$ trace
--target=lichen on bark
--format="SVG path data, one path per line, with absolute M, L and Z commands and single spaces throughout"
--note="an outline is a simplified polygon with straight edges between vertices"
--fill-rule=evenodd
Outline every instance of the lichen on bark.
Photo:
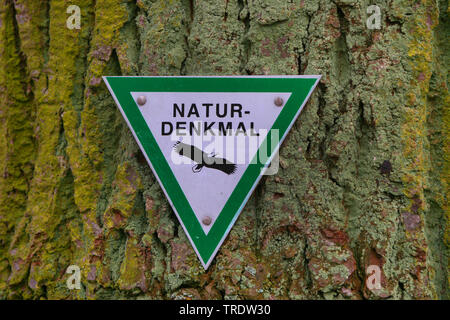
M 369 30 L 366 25 L 368 0 L 207 0 L 80 0 L 81 29 L 66 28 L 68 2 L 56 0 L 0 0 L 0 298 L 51 299 L 226 299 L 448 299 L 450 238 L 448 205 L 450 98 L 448 91 L 449 47 L 448 0 L 377 0 L 382 13 L 380 30 Z M 262 179 L 209 269 L 204 271 L 180 225 L 100 77 L 104 75 L 229 75 L 322 74 L 322 80 L 280 149 L 280 171 Z M 365 284 L 368 265 L 378 265 L 382 271 L 382 290 L 369 290 Z M 81 266 L 82 290 L 69 290 L 66 285 L 68 265 Z

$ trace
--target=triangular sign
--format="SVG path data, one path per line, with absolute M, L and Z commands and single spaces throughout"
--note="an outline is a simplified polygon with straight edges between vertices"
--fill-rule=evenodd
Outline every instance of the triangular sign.
M 104 80 L 114 99 L 187 235 L 205 269 L 207 269 L 263 174 L 319 81 L 321 76 L 287 76 L 171 77 L 125 77 L 105 76 Z

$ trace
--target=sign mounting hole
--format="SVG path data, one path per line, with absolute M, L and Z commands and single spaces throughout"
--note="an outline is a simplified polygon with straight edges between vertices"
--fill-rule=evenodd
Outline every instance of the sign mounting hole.
M 146 96 L 142 96 L 144 95 L 140 96 L 137 98 L 137 102 L 139 106 L 141 106 L 145 105 L 147 101 Z

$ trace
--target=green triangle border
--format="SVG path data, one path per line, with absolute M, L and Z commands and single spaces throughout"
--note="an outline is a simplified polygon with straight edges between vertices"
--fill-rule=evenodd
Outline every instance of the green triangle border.
M 256 186 L 262 176 L 262 171 L 267 167 L 320 80 L 321 75 L 308 75 L 304 76 L 197 76 L 172 76 L 166 77 L 148 76 L 104 76 L 103 79 L 107 86 L 166 196 L 200 260 L 205 270 L 208 268 Z M 214 224 L 206 236 L 169 165 L 141 113 L 130 92 L 254 92 L 279 92 L 292 93 L 271 129 L 279 129 L 279 145 L 271 145 L 271 132 L 267 135 L 265 140 L 261 145 L 269 144 L 271 155 L 265 164 L 253 161 L 247 168 Z

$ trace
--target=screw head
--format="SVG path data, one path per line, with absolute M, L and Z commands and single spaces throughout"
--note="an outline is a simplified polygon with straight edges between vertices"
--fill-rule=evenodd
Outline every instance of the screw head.
M 140 96 L 137 98 L 137 102 L 139 106 L 142 106 L 146 104 L 147 100 L 145 96 Z
M 210 225 L 212 221 L 211 217 L 207 216 L 202 219 L 202 223 L 207 226 L 209 226 Z
M 283 100 L 281 97 L 277 97 L 276 99 L 275 97 L 274 104 L 279 107 L 283 106 L 284 101 Z

